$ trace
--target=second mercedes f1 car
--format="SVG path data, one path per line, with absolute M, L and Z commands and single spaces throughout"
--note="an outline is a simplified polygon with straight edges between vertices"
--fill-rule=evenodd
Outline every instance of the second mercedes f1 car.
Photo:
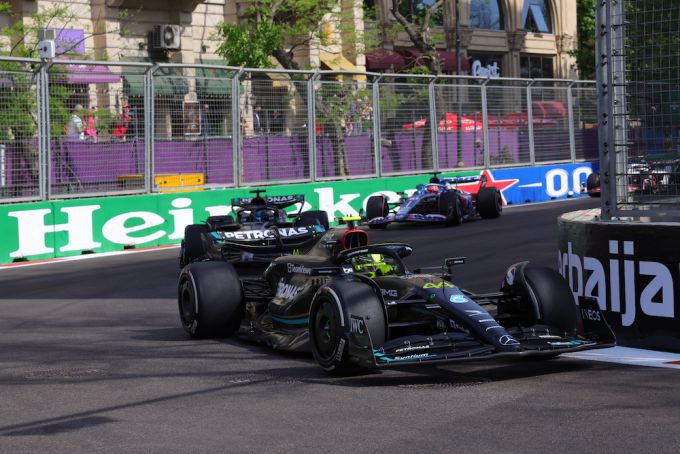
M 268 196 L 262 198 L 263 189 L 250 191 L 256 195 L 251 198 L 234 198 L 231 202 L 235 218 L 230 215 L 208 217 L 205 223 L 189 225 L 185 229 L 185 236 L 180 245 L 180 268 L 194 261 L 207 260 L 223 260 L 233 263 L 260 262 L 267 263 L 274 258 L 282 255 L 306 253 L 329 227 L 328 215 L 323 211 L 301 211 L 304 201 L 304 195 Z M 297 213 L 288 214 L 284 209 L 295 204 L 301 205 Z
M 436 172 L 427 184 L 420 184 L 410 196 L 403 194 L 401 199 L 394 203 L 388 202 L 387 197 L 383 195 L 373 196 L 367 200 L 366 215 L 369 227 L 375 229 L 383 229 L 389 224 L 395 222 L 434 223 L 444 223 L 448 225 L 459 225 L 464 221 L 477 216 L 484 218 L 498 218 L 502 211 L 502 198 L 500 192 L 497 188 L 487 186 L 487 176 L 456 177 L 452 178 L 438 178 Z M 457 184 L 480 181 L 479 191 L 475 194 L 462 190 Z
M 413 251 L 407 244 L 368 244 L 366 231 L 351 228 L 347 230 L 332 229 L 305 255 L 282 256 L 273 260 L 260 279 L 240 278 L 231 264 L 223 261 L 203 261 L 189 264 L 181 271 L 178 287 L 179 314 L 183 328 L 193 338 L 226 337 L 236 333 L 283 350 L 311 351 L 318 364 L 327 372 L 343 374 L 396 366 L 500 358 L 549 358 L 563 353 L 613 346 L 615 339 L 595 299 L 581 299 L 577 310 L 570 287 L 557 271 L 525 262 L 510 265 L 499 293 L 475 294 L 453 283 L 450 268 L 464 262 L 463 258 L 447 259 L 442 273 L 432 274 L 408 270 L 401 259 Z

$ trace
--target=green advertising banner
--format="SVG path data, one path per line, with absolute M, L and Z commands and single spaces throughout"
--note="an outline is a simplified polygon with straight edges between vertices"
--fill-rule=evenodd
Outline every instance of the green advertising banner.
M 118 251 L 127 248 L 148 247 L 179 243 L 183 237 L 185 225 L 201 222 L 211 215 L 223 215 L 231 213 L 231 198 L 253 196 L 248 192 L 253 188 L 240 188 L 176 193 L 65 200 L 0 206 L 0 229 L 3 233 L 0 243 L 0 265 L 22 260 L 34 260 L 77 255 L 90 252 Z M 305 194 L 305 210 L 318 209 L 327 211 L 330 217 L 358 214 L 370 196 L 379 193 L 386 194 L 392 202 L 399 199 L 398 192 L 414 188 L 429 177 L 419 175 L 381 179 L 340 181 L 268 187 L 266 194 L 270 196 L 296 194 Z M 455 176 L 478 175 L 480 172 L 462 172 Z

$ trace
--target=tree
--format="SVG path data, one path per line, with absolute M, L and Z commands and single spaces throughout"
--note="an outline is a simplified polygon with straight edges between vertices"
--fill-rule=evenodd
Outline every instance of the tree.
M 330 38 L 320 31 L 323 22 L 331 20 L 341 24 L 340 12 L 338 12 L 339 0 L 254 0 L 247 10 L 241 24 L 221 24 L 216 31 L 223 43 L 218 46 L 217 53 L 231 65 L 258 68 L 271 68 L 270 56 L 275 58 L 284 69 L 299 70 L 301 66 L 295 57 L 295 50 L 316 40 L 322 44 L 330 44 Z M 335 164 L 335 176 L 347 176 L 349 172 L 344 143 L 344 133 L 339 121 L 328 121 L 329 135 L 336 155 Z M 326 101 L 327 90 L 317 90 L 316 109 L 318 117 L 336 120 L 346 115 L 350 104 Z M 303 90 L 298 92 L 301 102 L 308 106 L 307 92 Z
M 595 39 L 596 35 L 595 0 L 577 0 L 577 15 L 578 19 L 577 28 L 577 48 L 568 53 L 577 60 L 575 65 L 579 72 L 580 79 L 595 80 Z
M 414 0 L 393 0 L 391 11 L 400 26 L 407 34 L 413 45 L 423 56 L 427 63 L 427 68 L 430 74 L 438 75 L 442 73 L 442 69 L 440 57 L 435 45 L 441 37 L 432 31 L 436 17 L 442 17 L 444 0 L 437 0 L 428 5 L 426 1 L 420 0 L 410 17 L 406 17 L 403 6 L 405 2 Z M 430 135 L 426 133 L 423 139 L 421 162 L 424 168 L 429 168 L 433 166 L 432 157 L 432 143 Z M 460 157 L 460 145 L 457 151 Z
M 439 54 L 435 46 L 437 37 L 433 35 L 432 30 L 434 23 L 434 18 L 441 14 L 441 10 L 444 0 L 438 0 L 427 6 L 425 2 L 421 2 L 409 19 L 403 14 L 404 10 L 403 5 L 406 0 L 393 0 L 391 11 L 398 23 L 408 35 L 414 46 L 420 51 L 427 62 L 427 66 L 431 74 L 441 74 L 442 70 Z
M 18 195 L 18 180 L 25 176 L 19 172 L 22 162 L 28 170 L 28 175 L 32 180 L 29 188 L 36 189 L 38 174 L 38 146 L 36 137 L 38 130 L 36 85 L 38 65 L 12 61 L 2 61 L 0 65 L 0 76 L 4 81 L 0 88 L 0 143 L 10 143 L 12 148 L 13 195 Z M 11 3 L 0 1 L 0 14 L 10 15 L 13 20 L 12 25 L 0 31 L 0 55 L 24 58 L 38 58 L 38 30 L 58 27 L 66 28 L 73 23 L 77 23 L 78 14 L 68 6 L 53 4 L 43 9 L 36 9 L 25 21 L 21 14 L 14 12 Z M 70 114 L 67 104 L 70 94 L 69 88 L 62 84 L 51 84 L 49 94 L 50 136 L 59 136 L 63 134 L 63 128 L 70 118 Z M 75 49 L 81 44 L 82 40 L 68 43 L 58 56 L 65 54 L 73 54 Z M 91 32 L 88 36 L 107 33 L 103 28 Z M 55 68 L 51 71 L 58 79 L 60 69 Z

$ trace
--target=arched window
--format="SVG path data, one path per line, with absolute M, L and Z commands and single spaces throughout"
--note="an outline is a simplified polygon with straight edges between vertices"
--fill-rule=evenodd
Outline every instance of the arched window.
M 537 33 L 552 33 L 552 27 L 551 12 L 547 0 L 524 0 L 524 5 L 522 13 L 522 19 L 525 30 Z
M 402 0 L 399 6 L 399 10 L 402 15 L 411 22 L 417 24 L 421 24 L 427 10 L 436 3 L 436 0 Z M 444 22 L 444 6 L 442 4 L 433 11 L 431 17 L 431 25 L 442 26 Z
M 504 30 L 504 24 L 501 7 L 500 6 L 498 0 L 471 0 L 470 7 L 470 24 L 471 28 L 498 30 Z

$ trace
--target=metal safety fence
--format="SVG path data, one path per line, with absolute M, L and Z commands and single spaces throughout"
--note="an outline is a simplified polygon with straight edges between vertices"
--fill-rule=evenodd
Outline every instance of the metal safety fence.
M 43 60 L 0 58 L 0 197 L 1 203 L 83 197 L 363 178 L 465 169 L 478 169 L 597 159 L 596 98 L 595 83 L 585 81 L 494 79 L 453 76 L 234 68 L 211 62 L 192 64 L 158 63 L 142 59 L 113 62 L 81 60 Z
M 604 0 L 597 3 L 597 50 L 598 120 L 600 143 L 600 181 L 603 219 L 620 217 L 644 217 L 659 220 L 678 220 L 680 216 L 680 3 L 676 0 Z

